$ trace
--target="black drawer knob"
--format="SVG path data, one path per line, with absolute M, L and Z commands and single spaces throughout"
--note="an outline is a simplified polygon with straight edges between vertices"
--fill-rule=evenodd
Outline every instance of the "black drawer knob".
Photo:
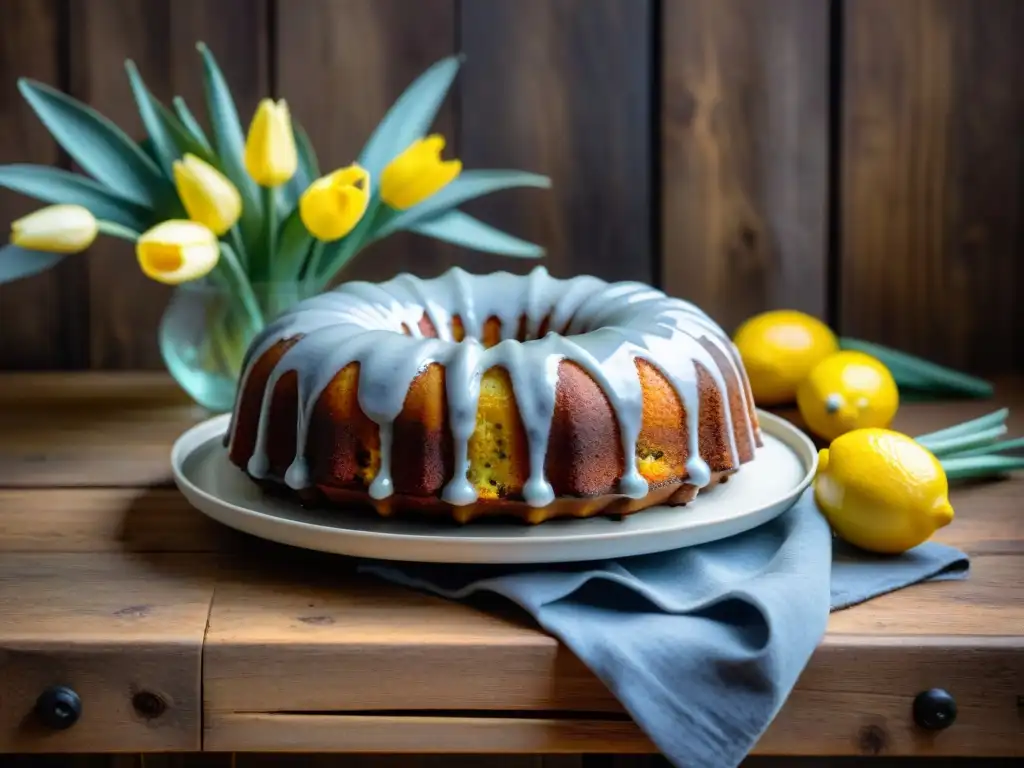
M 921 692 L 915 698 L 913 705 L 913 716 L 917 725 L 925 729 L 934 731 L 946 729 L 953 724 L 957 715 L 957 706 L 954 697 L 943 689 L 934 688 Z
M 38 697 L 35 707 L 35 713 L 40 722 L 47 727 L 58 730 L 67 729 L 76 723 L 82 713 L 82 705 L 80 697 L 74 690 L 66 686 L 53 686 L 48 688 Z

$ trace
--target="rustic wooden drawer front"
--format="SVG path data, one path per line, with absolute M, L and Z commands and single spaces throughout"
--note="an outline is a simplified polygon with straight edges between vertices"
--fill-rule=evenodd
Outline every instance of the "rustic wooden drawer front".
M 499 602 L 485 611 L 331 570 L 330 558 L 306 554 L 223 570 L 212 607 L 204 659 L 205 748 L 214 751 L 332 750 L 354 752 L 645 752 L 654 749 L 605 688 L 574 656 Z M 833 614 L 829 632 L 791 697 L 755 751 L 766 754 L 1024 755 L 1024 718 L 1017 704 L 1024 687 L 1024 639 L 1012 637 L 1012 626 L 1024 627 L 1024 604 L 1013 596 L 1024 590 L 1024 558 L 976 538 L 974 548 L 991 553 L 976 556 L 970 581 L 930 584 L 886 596 L 857 609 Z M 915 722 L 914 701 L 919 693 L 935 688 L 949 692 L 958 709 L 950 727 L 932 731 Z M 939 606 L 968 601 L 976 611 L 943 612 Z
M 79 752 L 197 750 L 201 748 L 200 670 L 203 632 L 213 586 L 212 571 L 208 564 L 174 555 L 76 554 L 31 555 L 0 552 L 0 752 Z M 63 686 L 65 699 L 47 703 L 45 694 Z

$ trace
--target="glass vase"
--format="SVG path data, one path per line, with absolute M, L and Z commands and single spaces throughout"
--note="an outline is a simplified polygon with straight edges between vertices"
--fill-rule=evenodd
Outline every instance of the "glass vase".
M 310 286 L 297 281 L 252 285 L 255 302 L 246 302 L 229 286 L 204 280 L 177 285 L 162 317 L 158 331 L 159 349 L 169 373 L 196 403 L 213 413 L 227 412 L 232 409 L 246 351 L 257 334 L 284 311 L 314 292 Z

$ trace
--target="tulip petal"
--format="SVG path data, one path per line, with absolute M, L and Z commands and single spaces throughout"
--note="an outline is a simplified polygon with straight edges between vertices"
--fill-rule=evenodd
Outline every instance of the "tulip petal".
M 67 254 L 81 252 L 90 246 L 96 237 L 98 229 L 95 217 L 83 206 L 61 204 L 44 207 L 11 223 L 11 243 L 30 250 L 45 251 Z
M 284 100 L 277 102 L 264 98 L 260 103 L 250 125 L 244 152 L 245 167 L 251 178 L 259 185 L 265 188 L 277 187 L 289 181 L 297 171 L 298 159 L 288 106 Z
M 423 136 L 436 117 L 437 113 L 447 94 L 462 62 L 463 56 L 449 56 L 437 62 L 420 75 L 397 99 L 373 132 L 359 156 L 359 164 L 369 172 L 371 179 L 378 178 L 386 164 L 418 138 Z
M 220 248 L 215 235 L 209 228 L 195 222 L 186 220 L 169 220 L 157 225 L 142 235 L 137 241 L 136 252 L 138 263 L 144 274 L 159 282 L 174 285 L 200 278 L 209 273 L 216 265 L 220 256 Z
M 179 195 L 190 218 L 206 226 L 219 236 L 224 234 L 237 222 L 242 210 L 241 196 L 236 187 L 218 170 L 194 155 L 186 154 L 184 159 L 174 163 L 173 172 Z

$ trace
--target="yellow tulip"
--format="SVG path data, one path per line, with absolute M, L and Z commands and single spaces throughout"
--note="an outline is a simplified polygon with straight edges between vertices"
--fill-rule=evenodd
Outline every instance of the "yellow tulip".
M 183 159 L 173 162 L 173 171 L 177 191 L 190 218 L 206 226 L 219 236 L 228 231 L 239 219 L 242 209 L 242 200 L 239 192 L 232 182 L 217 169 L 194 155 L 186 153 Z
M 15 221 L 11 225 L 10 243 L 26 249 L 44 251 L 55 253 L 76 253 L 84 250 L 92 244 L 98 234 L 98 222 L 89 210 L 79 205 L 59 204 L 45 207 Z
M 458 160 L 442 161 L 440 155 L 445 145 L 444 137 L 436 134 L 416 141 L 390 162 L 383 171 L 380 178 L 380 198 L 393 209 L 405 210 L 414 206 L 435 194 L 456 178 L 462 170 L 462 163 Z
M 324 176 L 313 182 L 300 198 L 299 205 L 300 217 L 307 230 L 318 239 L 324 241 L 336 240 L 348 234 L 365 214 L 369 199 L 369 173 L 359 165 L 351 165 Z
M 220 252 L 217 237 L 210 228 L 190 220 L 167 220 L 155 226 L 141 235 L 136 244 L 136 255 L 142 271 L 152 279 L 166 284 L 175 285 L 200 278 L 209 273 L 218 263 Z
M 262 187 L 274 187 L 289 181 L 297 170 L 298 159 L 288 106 L 284 99 L 276 102 L 270 99 L 262 99 L 250 125 L 245 147 L 244 161 L 248 174 Z

